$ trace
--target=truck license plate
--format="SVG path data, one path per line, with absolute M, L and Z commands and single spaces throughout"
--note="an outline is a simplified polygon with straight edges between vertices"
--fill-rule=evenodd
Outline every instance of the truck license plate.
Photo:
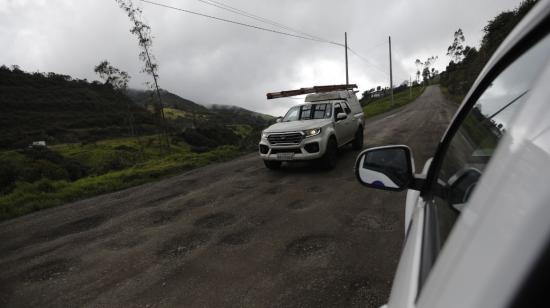
M 277 159 L 280 160 L 292 160 L 294 155 L 294 153 L 277 153 Z

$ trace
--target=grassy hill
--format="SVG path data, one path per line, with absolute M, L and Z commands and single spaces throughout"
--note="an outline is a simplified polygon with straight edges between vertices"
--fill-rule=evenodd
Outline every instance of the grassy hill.
M 363 108 L 366 117 L 371 117 L 405 105 L 415 100 L 424 90 L 424 86 L 414 86 L 411 92 L 407 89 L 401 91 L 394 94 L 394 101 L 392 105 L 391 96 L 387 96 L 370 100 L 367 103 Z
M 228 124 L 245 124 L 254 126 L 257 125 L 263 126 L 273 122 L 275 118 L 272 116 L 251 111 L 237 106 L 223 105 L 215 104 L 210 107 L 210 111 L 223 121 Z
M 27 73 L 17 69 L 10 70 L 3 65 L 0 69 L 0 149 L 11 149 L 24 147 L 37 140 L 44 140 L 49 144 L 73 142 L 90 142 L 101 139 L 125 136 L 128 132 L 127 115 L 129 110 L 133 115 L 139 132 L 145 134 L 155 132 L 156 120 L 146 109 L 136 105 L 125 96 L 113 90 L 110 86 L 95 82 L 90 83 L 85 80 L 79 80 L 73 79 L 69 76 L 50 73 Z
M 98 194 L 114 191 L 215 162 L 226 160 L 256 149 L 261 130 L 275 120 L 271 117 L 240 108 L 224 107 L 207 108 L 166 91 L 161 91 L 171 147 L 162 151 L 157 134 L 160 129 L 158 119 L 148 106 L 152 92 L 133 90 L 127 96 L 105 84 L 74 79 L 69 76 L 52 73 L 26 73 L 16 67 L 11 69 L 1 66 L 0 74 L 0 221 L 42 209 Z M 130 113 L 134 119 L 135 134 L 130 134 L 128 121 Z M 29 147 L 32 141 L 45 140 L 47 147 Z
M 185 99 L 177 95 L 165 90 L 160 90 L 161 98 L 163 103 L 163 107 L 168 108 L 176 109 L 188 112 L 205 113 L 208 111 L 206 107 L 202 105 L 196 103 L 190 100 Z M 157 98 L 155 92 L 151 91 L 147 91 L 134 89 L 130 89 L 128 92 L 128 96 L 132 99 L 134 103 L 140 106 L 145 108 L 155 102 L 156 102 Z

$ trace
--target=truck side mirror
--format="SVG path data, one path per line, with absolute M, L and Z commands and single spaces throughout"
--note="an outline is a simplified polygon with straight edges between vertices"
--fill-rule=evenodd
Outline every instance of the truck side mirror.
M 356 160 L 355 167 L 355 174 L 358 181 L 368 187 L 384 190 L 399 191 L 406 189 L 413 183 L 415 179 L 413 174 L 414 170 L 414 163 L 412 159 L 411 151 L 409 147 L 402 145 L 396 145 L 392 146 L 387 146 L 371 148 L 364 151 L 359 154 Z
M 338 113 L 336 117 L 337 122 L 338 121 L 343 120 L 347 118 L 347 114 L 345 113 Z
M 282 117 L 277 117 L 276 119 L 276 123 L 278 123 L 282 122 Z

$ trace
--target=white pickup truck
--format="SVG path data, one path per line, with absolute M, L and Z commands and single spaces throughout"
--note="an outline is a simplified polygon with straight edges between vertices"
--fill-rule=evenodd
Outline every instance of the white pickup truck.
M 355 150 L 363 149 L 364 114 L 353 89 L 357 85 L 337 85 L 333 86 L 321 86 L 268 94 L 268 98 L 276 98 L 301 94 L 310 93 L 305 98 L 305 103 L 291 107 L 284 117 L 277 120 L 277 123 L 263 130 L 259 146 L 259 153 L 268 169 L 278 169 L 283 162 L 315 160 L 324 168 L 329 169 L 335 166 L 337 149 L 347 144 L 352 143 Z

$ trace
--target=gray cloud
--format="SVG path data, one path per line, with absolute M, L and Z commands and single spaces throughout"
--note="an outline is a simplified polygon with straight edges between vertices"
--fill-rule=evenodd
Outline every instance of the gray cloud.
M 344 63 L 344 49 L 338 46 L 292 38 L 215 21 L 137 2 L 143 9 L 146 20 L 151 26 L 154 37 L 154 53 L 160 65 L 159 73 L 161 87 L 189 99 L 205 104 L 232 104 L 260 112 L 278 115 L 297 101 L 292 98 L 266 102 L 265 93 L 298 87 L 345 82 Z M 484 1 L 470 0 L 457 2 L 448 0 L 390 1 L 333 1 L 293 0 L 271 1 L 219 0 L 236 7 L 272 19 L 289 26 L 334 41 L 343 42 L 343 33 L 347 30 L 350 46 L 368 60 L 368 63 L 350 53 L 350 81 L 359 84 L 361 90 L 389 83 L 387 41 L 388 35 L 392 36 L 394 62 L 394 83 L 399 84 L 415 72 L 415 58 L 424 59 L 432 55 L 440 56 L 435 68 L 443 69 L 448 62 L 445 52 L 455 30 L 461 26 L 466 36 L 467 44 L 478 46 L 485 23 L 501 11 L 514 8 L 520 0 Z M 16 64 L 29 71 L 52 71 L 90 80 L 97 79 L 92 68 L 103 58 L 132 75 L 131 87 L 142 88 L 148 77 L 141 73 L 136 39 L 129 33 L 129 22 L 123 11 L 118 8 L 114 1 L 80 0 L 44 0 L 40 1 L 0 0 L 0 63 L 8 65 Z M 195 0 L 157 0 L 170 5 L 269 28 L 273 27 L 206 5 Z

